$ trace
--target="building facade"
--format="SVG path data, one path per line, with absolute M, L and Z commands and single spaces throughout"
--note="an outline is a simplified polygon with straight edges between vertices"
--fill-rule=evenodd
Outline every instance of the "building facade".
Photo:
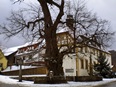
M 1 50 L 0 48 L 0 71 L 4 70 L 5 68 L 6 70 L 7 64 L 7 60 L 4 55 L 2 51 Z
M 34 43 L 32 44 L 31 44 L 21 47 L 17 50 L 17 52 L 15 56 L 16 58 L 15 63 L 18 64 L 18 61 L 21 60 L 23 61 L 23 65 L 28 66 L 32 65 L 33 66 L 37 66 L 44 65 L 45 64 L 43 59 L 39 56 L 39 51 L 37 50 L 39 50 L 38 46 L 39 48 L 39 43 Z
M 111 59 L 111 55 L 110 53 L 97 48 L 92 46 L 79 46 L 79 44 L 76 44 L 75 52 L 64 56 L 63 63 L 64 72 L 66 76 L 88 76 L 92 73 L 90 72 L 94 73 L 94 69 L 93 68 L 94 64 L 98 63 L 97 62 L 97 59 L 100 55 L 101 52 L 106 58 L 107 61 L 108 59 L 108 64 L 109 62 L 111 68 L 112 64 Z M 70 47 L 70 46 L 74 45 L 73 37 L 68 33 L 70 32 L 63 32 L 57 35 L 58 44 L 59 48 L 60 46 L 64 47 L 60 50 L 66 49 L 66 47 Z M 92 71 L 90 69 L 91 67 Z

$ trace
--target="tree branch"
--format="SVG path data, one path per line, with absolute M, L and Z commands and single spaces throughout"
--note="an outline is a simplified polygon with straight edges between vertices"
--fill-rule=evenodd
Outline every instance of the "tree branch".
M 40 18 L 42 19 L 36 19 L 35 21 L 31 21 L 27 23 L 26 27 L 29 28 L 30 26 L 31 24 L 32 26 L 32 31 L 33 31 L 36 23 L 38 22 L 39 24 L 39 22 L 44 20 L 44 18 Z
M 47 28 L 48 27 L 53 25 L 53 24 L 50 12 L 48 7 L 47 4 L 46 0 L 38 0 L 39 3 L 40 1 L 40 5 L 41 5 L 44 16 L 45 27 Z
M 60 10 L 55 22 L 54 23 L 54 27 L 58 27 L 57 26 L 60 21 L 60 20 L 64 13 L 63 11 L 64 7 L 64 0 L 62 0 L 60 8 L 59 7 Z

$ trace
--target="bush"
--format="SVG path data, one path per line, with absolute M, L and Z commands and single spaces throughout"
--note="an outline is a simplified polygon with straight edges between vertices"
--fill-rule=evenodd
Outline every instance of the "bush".
M 62 76 L 54 76 L 54 77 L 50 79 L 49 77 L 37 77 L 34 79 L 34 83 L 37 84 L 56 84 L 63 83 L 67 83 L 66 79 Z
M 34 79 L 34 83 L 37 84 L 47 84 L 47 81 L 48 77 L 35 77 Z
M 83 82 L 88 81 L 102 81 L 102 77 L 96 76 L 76 76 L 75 79 L 75 81 L 79 81 Z

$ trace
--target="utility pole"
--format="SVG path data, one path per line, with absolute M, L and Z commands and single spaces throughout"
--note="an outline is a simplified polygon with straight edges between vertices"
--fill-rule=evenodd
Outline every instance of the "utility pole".
M 17 61 L 20 67 L 19 72 L 19 82 L 22 82 L 22 66 L 23 62 L 22 58 L 19 58 Z

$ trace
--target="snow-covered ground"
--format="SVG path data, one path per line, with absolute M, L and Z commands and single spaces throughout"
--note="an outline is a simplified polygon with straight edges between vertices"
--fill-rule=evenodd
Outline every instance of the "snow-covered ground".
M 10 67 L 9 65 L 5 70 L 1 71 L 3 72 L 11 71 L 18 70 L 20 69 L 20 66 L 16 66 L 14 65 Z M 37 66 L 23 66 L 22 64 L 22 69 L 28 69 L 33 68 L 37 68 Z
M 69 82 L 66 84 L 34 84 L 34 82 L 30 81 L 26 81 L 18 82 L 18 80 L 12 79 L 8 76 L 6 76 L 0 75 L 0 82 L 7 84 L 10 84 L 19 85 L 23 87 L 91 87 L 104 84 L 111 82 L 116 81 L 116 78 L 112 79 L 103 79 L 103 81 L 89 82 Z

